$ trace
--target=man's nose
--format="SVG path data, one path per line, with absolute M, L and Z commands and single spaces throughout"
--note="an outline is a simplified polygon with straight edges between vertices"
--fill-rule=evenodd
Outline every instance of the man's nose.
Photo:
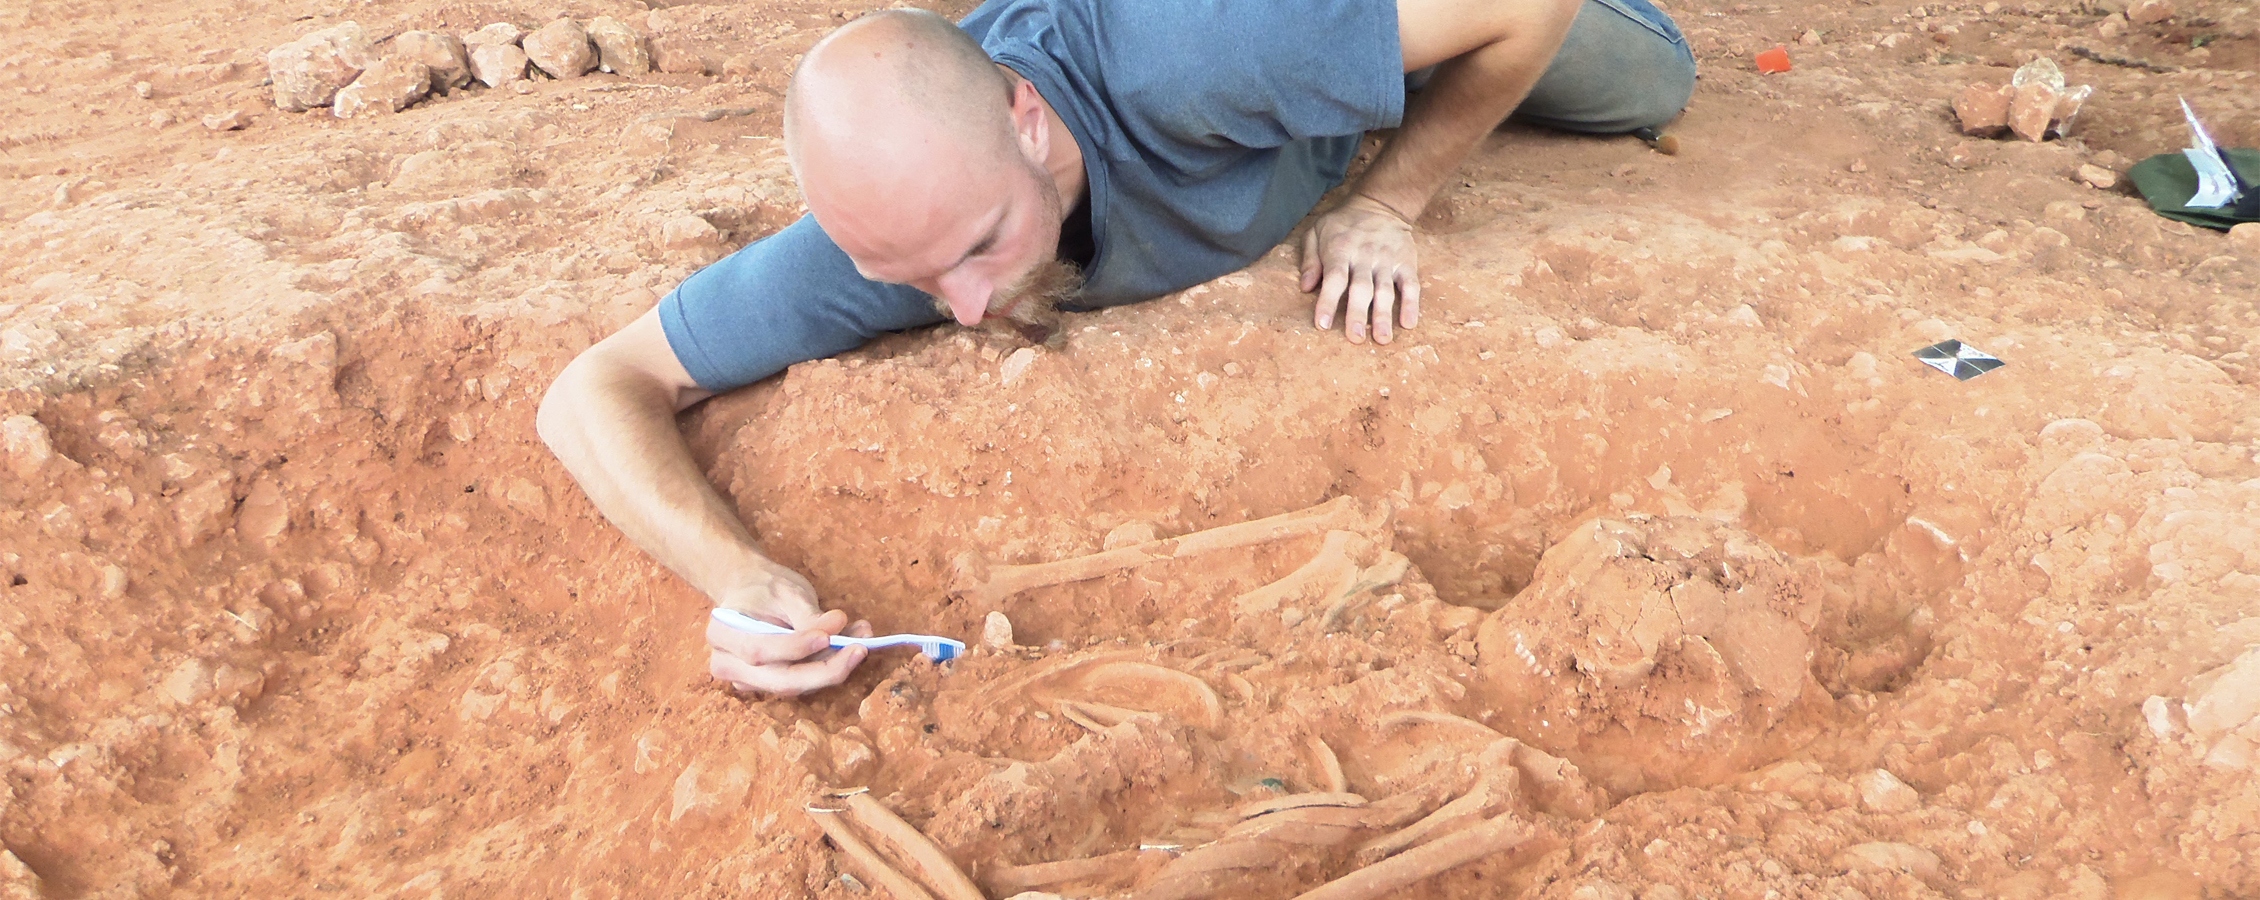
M 994 287 L 990 280 L 968 272 L 959 271 L 946 274 L 939 281 L 942 297 L 960 324 L 967 326 L 978 325 L 985 313 Z

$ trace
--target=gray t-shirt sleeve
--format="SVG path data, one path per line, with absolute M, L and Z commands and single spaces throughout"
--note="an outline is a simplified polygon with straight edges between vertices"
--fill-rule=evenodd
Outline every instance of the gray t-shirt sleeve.
M 913 288 L 867 280 L 809 215 L 691 276 L 659 302 L 660 320 L 673 353 L 701 388 L 719 393 L 766 378 L 797 362 L 830 357 L 854 348 L 883 333 L 938 323 L 944 320 L 926 294 Z
M 1387 0 L 1202 0 L 1195 2 L 1097 4 L 1105 24 L 1097 37 L 1118 111 L 1181 140 L 1212 147 L 1271 148 L 1302 140 L 1348 136 L 1399 125 L 1405 97 L 1396 4 Z

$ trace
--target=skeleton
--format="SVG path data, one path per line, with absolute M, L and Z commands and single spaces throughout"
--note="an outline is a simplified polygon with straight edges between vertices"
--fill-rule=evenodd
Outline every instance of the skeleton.
M 1313 862 L 1337 872 L 1345 862 L 1357 867 L 1301 894 L 1297 900 L 1366 900 L 1495 853 L 1551 846 L 1533 817 L 1542 812 L 1590 813 L 1590 795 L 1573 767 L 1469 719 L 1417 709 L 1385 716 L 1374 730 L 1382 737 L 1462 761 L 1433 773 L 1380 778 L 1354 754 L 1346 760 L 1317 733 L 1286 737 L 1287 752 L 1300 758 L 1314 788 L 1190 815 L 1191 830 L 1084 857 L 978 867 L 969 880 L 934 843 L 865 794 L 846 796 L 839 812 L 812 812 L 845 854 L 898 900 L 956 900 L 1067 888 L 1124 892 L 1136 900 L 1190 900 L 1233 893 L 1253 873 Z M 983 703 L 1048 709 L 1087 732 L 1047 762 L 1004 762 L 979 793 L 983 809 L 950 808 L 928 825 L 961 835 L 981 817 L 1027 818 L 1051 809 L 1097 807 L 1133 775 L 1107 759 L 1148 758 L 1165 773 L 1200 770 L 1194 734 L 1230 743 L 1233 719 L 1218 681 L 1245 704 L 1255 703 L 1255 689 L 1235 671 L 1268 659 L 1243 648 L 1227 648 L 1188 662 L 1172 661 L 1160 649 L 1095 652 L 1059 660 L 979 690 Z M 1403 579 L 1411 566 L 1387 548 L 1390 510 L 1340 498 L 1299 512 L 1049 563 L 995 567 L 973 553 L 959 559 L 952 594 L 989 605 L 1030 589 L 1090 579 L 1148 564 L 1309 536 L 1323 538 L 1314 556 L 1284 577 L 1234 598 L 1229 608 L 1243 616 L 1266 614 L 1292 604 L 1312 611 L 1322 630 L 1335 630 L 1360 598 Z M 873 847 L 852 824 L 876 836 L 884 848 Z

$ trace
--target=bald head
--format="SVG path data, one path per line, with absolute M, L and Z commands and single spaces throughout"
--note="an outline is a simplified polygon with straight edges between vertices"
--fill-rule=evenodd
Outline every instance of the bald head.
M 1014 151 L 1010 101 L 1014 85 L 971 37 L 943 17 L 917 9 L 876 12 L 843 27 L 811 49 L 793 78 L 786 100 L 785 139 L 797 177 L 818 217 L 881 201 L 899 214 L 907 202 L 933 193 L 936 184 L 965 185 Z

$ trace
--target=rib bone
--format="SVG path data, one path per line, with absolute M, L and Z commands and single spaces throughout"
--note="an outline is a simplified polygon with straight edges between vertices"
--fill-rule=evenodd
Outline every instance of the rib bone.
M 841 850 L 861 867 L 865 876 L 882 887 L 898 900 L 934 900 L 933 896 L 916 882 L 896 869 L 856 834 L 839 811 L 821 811 L 810 809 L 809 814 Z
M 1530 839 L 1535 833 L 1533 828 L 1508 813 L 1363 868 L 1299 895 L 1295 900 L 1365 900 L 1383 895 L 1409 884 L 1486 856 L 1513 848 Z
M 889 844 L 898 856 L 915 868 L 945 900 L 987 900 L 982 892 L 932 840 L 866 793 L 857 793 L 846 798 L 849 811 L 858 823 Z

